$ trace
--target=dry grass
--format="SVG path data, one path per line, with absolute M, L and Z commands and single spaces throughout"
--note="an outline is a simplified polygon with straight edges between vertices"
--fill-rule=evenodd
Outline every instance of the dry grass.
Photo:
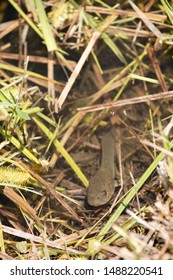
M 172 46 L 173 12 L 167 1 L 134 1 L 123 1 L 113 7 L 111 2 L 83 1 L 46 1 L 36 1 L 36 8 L 33 1 L 26 1 L 26 7 L 19 7 L 16 1 L 10 0 L 5 2 L 0 28 L 0 88 L 0 188 L 1 192 L 0 199 L 0 258 L 5 259 L 167 259 L 173 259 L 173 194 L 172 185 L 173 181 L 172 126 Z M 117 176 L 120 181 L 119 191 L 107 205 L 95 209 L 86 204 L 86 193 L 90 176 L 95 172 L 99 153 L 99 137 L 112 126 L 116 127 L 117 167 Z M 13 9 L 14 18 L 6 20 L 6 14 Z

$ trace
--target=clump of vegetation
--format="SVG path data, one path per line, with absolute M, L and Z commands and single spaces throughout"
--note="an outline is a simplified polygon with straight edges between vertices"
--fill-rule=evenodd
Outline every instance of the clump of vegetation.
M 51 1 L 23 1 L 21 6 L 14 0 L 4 2 L 1 21 L 0 70 L 0 184 L 1 194 L 0 198 L 1 232 L 0 245 L 2 259 L 133 259 L 173 259 L 172 240 L 173 203 L 172 182 L 172 95 L 172 40 L 173 10 L 167 1 L 123 1 L 115 5 L 114 1 L 75 1 L 71 0 Z M 89 206 L 85 200 L 90 177 L 94 174 L 98 165 L 100 150 L 99 142 L 102 135 L 113 126 L 115 128 L 116 160 L 116 178 L 119 182 L 118 190 L 108 204 L 97 208 Z M 13 14 L 13 18 L 9 18 L 9 14 Z

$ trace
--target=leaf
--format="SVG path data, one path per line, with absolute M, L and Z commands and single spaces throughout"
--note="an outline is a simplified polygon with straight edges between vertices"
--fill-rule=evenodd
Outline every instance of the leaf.
M 16 104 L 16 112 L 20 119 L 26 120 L 30 120 L 30 118 L 28 114 L 28 113 L 21 111 L 20 109 Z

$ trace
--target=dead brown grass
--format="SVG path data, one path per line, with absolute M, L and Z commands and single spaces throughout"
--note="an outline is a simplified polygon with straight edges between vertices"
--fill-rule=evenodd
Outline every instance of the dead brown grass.
M 110 0 L 106 6 L 93 1 L 92 7 L 86 0 L 79 4 L 75 1 L 53 1 L 53 7 L 50 2 L 37 1 L 37 7 L 30 9 L 27 5 L 19 7 L 14 0 L 9 0 L 0 23 L 0 75 L 1 79 L 0 108 L 0 165 L 2 166 L 0 178 L 0 214 L 1 218 L 0 229 L 0 258 L 5 259 L 127 259 L 173 259 L 173 240 L 172 147 L 172 35 L 173 12 L 164 0 L 158 6 L 158 1 L 124 1 L 114 6 Z M 115 140 L 117 149 L 117 177 L 120 182 L 119 192 L 108 204 L 94 209 L 86 204 L 86 192 L 90 177 L 96 170 L 100 152 L 99 137 L 112 126 L 116 128 Z M 20 182 L 12 178 L 20 175 L 29 178 Z M 10 8 L 13 12 L 14 18 L 5 20 Z M 11 171 L 12 176 L 7 178 L 5 170 Z M 59 3 L 63 8 L 59 16 L 60 8 Z

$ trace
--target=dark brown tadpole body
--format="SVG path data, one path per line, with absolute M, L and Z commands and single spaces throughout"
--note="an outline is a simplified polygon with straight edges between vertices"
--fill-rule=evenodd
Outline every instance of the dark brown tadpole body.
M 101 164 L 99 169 L 95 174 L 89 181 L 89 184 L 87 196 L 87 200 L 90 205 L 95 207 L 103 205 L 107 203 L 111 198 L 113 196 L 114 190 L 115 163 L 114 164 L 115 148 L 115 141 L 113 135 L 114 134 L 110 131 L 103 136 L 101 144 L 102 149 L 102 153 Z

